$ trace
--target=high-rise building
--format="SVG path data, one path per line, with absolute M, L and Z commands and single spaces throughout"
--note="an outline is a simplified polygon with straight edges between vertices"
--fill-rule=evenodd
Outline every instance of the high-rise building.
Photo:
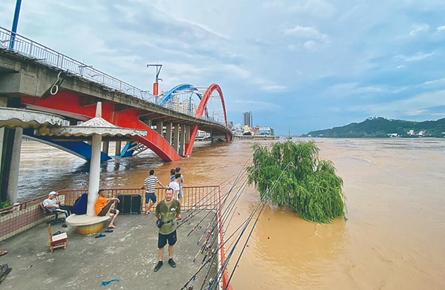
M 253 119 L 252 112 L 248 111 L 250 112 L 244 112 L 243 115 L 243 126 L 249 126 L 251 129 L 253 126 Z

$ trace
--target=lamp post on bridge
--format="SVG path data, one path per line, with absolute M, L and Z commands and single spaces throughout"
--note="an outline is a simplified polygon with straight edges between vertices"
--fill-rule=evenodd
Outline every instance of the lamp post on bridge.
M 162 68 L 162 64 L 147 64 L 147 67 L 156 67 L 155 83 L 153 83 L 153 94 L 155 97 L 157 103 L 158 91 L 158 81 L 160 80 L 162 81 L 161 77 L 160 79 L 159 76 L 160 72 Z
M 11 32 L 11 34 L 9 46 L 9 50 L 11 50 L 12 51 L 14 47 L 14 43 L 17 30 L 19 17 L 21 5 L 21 0 L 17 0 L 16 3 L 15 11 L 13 21 Z

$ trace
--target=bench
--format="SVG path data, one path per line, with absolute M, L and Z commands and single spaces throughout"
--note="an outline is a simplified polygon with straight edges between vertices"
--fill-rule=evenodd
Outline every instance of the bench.
M 101 230 L 104 226 L 104 221 L 106 221 L 110 219 L 112 217 L 108 216 L 93 216 L 81 215 L 71 214 L 67 219 L 66 217 L 66 222 L 68 225 L 76 227 L 76 229 L 77 233 L 82 234 L 89 234 L 97 232 Z

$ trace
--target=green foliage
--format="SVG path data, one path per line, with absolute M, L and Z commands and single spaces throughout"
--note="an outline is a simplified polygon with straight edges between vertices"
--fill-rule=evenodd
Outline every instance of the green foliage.
M 253 164 L 247 168 L 249 185 L 254 183 L 259 192 L 262 201 L 270 200 L 274 205 L 283 206 L 289 206 L 294 210 L 304 219 L 324 223 L 330 222 L 334 218 L 341 217 L 345 218 L 345 197 L 342 191 L 343 180 L 336 175 L 334 165 L 331 161 L 319 160 L 319 149 L 313 141 L 296 143 L 289 141 L 273 143 L 270 147 L 253 144 Z
M 380 117 L 376 117 L 374 118 L 369 118 L 360 123 L 352 123 L 345 126 L 328 129 L 308 132 L 305 136 L 310 135 L 316 137 L 326 137 L 335 138 L 339 137 L 344 138 L 359 138 L 363 137 L 372 138 L 386 138 L 391 134 L 396 134 L 402 137 L 417 137 L 418 132 L 424 132 L 423 136 L 430 137 L 437 137 L 441 138 L 445 136 L 445 118 L 434 121 L 417 122 L 400 120 L 390 120 Z M 414 130 L 415 135 L 409 135 L 410 130 Z
M 8 201 L 0 201 L 0 209 L 1 209 L 11 206 L 11 203 Z

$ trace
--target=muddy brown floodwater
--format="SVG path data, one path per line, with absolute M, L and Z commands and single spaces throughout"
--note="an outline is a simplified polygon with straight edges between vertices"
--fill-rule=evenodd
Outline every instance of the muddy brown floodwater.
M 339 218 L 330 224 L 320 224 L 304 221 L 286 208 L 265 206 L 232 279 L 233 289 L 445 289 L 445 139 L 388 139 L 314 139 L 320 149 L 320 157 L 334 162 L 338 175 L 344 179 L 344 192 L 347 198 L 347 222 Z M 111 160 L 102 165 L 101 187 L 139 187 L 150 169 L 155 169 L 157 175 L 165 185 L 169 179 L 169 170 L 177 166 L 182 168 L 187 185 L 218 184 L 229 184 L 246 164 L 250 164 L 252 141 L 236 141 L 229 144 L 210 144 L 198 142 L 191 157 L 177 162 L 165 163 L 149 152 L 132 158 Z M 88 164 L 82 160 L 58 150 L 35 142 L 23 142 L 20 168 L 19 197 L 23 199 L 29 196 L 63 188 L 86 188 L 88 179 Z M 253 187 L 247 187 L 240 198 L 226 235 L 245 220 L 258 203 L 258 194 Z M 229 265 L 232 273 L 236 258 Z M 268 141 L 259 141 L 266 146 Z

